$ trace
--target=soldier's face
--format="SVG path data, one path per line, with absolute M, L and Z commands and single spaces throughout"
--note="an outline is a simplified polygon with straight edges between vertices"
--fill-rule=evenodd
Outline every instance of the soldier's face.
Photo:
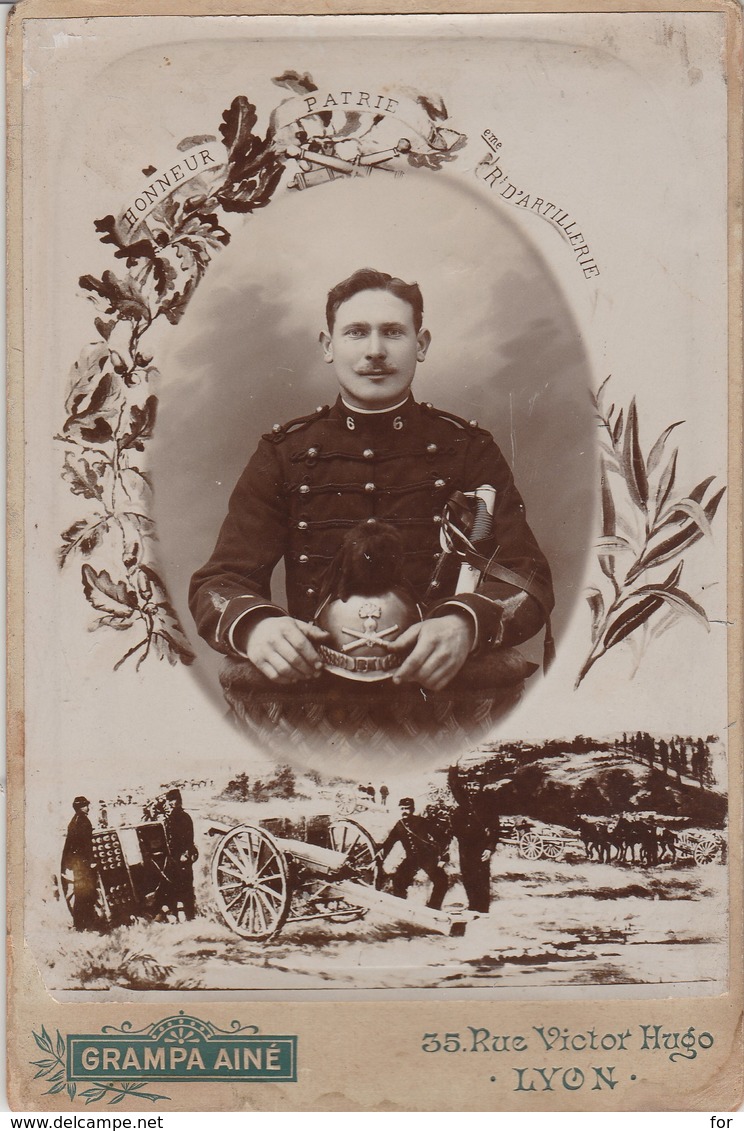
M 414 377 L 417 363 L 424 360 L 431 339 L 427 330 L 416 332 L 413 320 L 413 310 L 408 303 L 389 292 L 380 290 L 365 290 L 354 295 L 338 308 L 332 334 L 322 333 L 320 337 L 326 362 L 332 364 L 343 395 L 348 404 L 355 408 L 382 409 L 396 405 L 405 397 Z

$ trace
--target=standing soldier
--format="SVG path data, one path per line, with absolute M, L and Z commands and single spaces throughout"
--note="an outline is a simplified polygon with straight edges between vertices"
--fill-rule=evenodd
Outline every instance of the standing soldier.
M 413 799 L 406 796 L 399 801 L 400 819 L 391 830 L 378 853 L 378 857 L 381 862 L 385 860 L 396 843 L 400 843 L 405 853 L 404 859 L 393 874 L 392 889 L 394 895 L 405 899 L 409 888 L 419 871 L 423 871 L 432 882 L 432 889 L 426 906 L 436 910 L 440 909 L 448 886 L 447 876 L 442 865 L 442 848 L 431 837 L 427 823 L 423 817 L 416 815 Z
M 384 784 L 382 784 L 379 789 L 379 793 L 380 801 L 382 807 L 387 808 L 387 800 L 389 795 L 389 791 L 388 787 Z
M 173 788 L 165 794 L 165 829 L 170 859 L 167 871 L 170 886 L 167 898 L 167 906 L 177 915 L 179 901 L 183 907 L 185 918 L 191 921 L 196 915 L 193 875 L 193 864 L 198 858 L 198 851 L 194 842 L 193 820 L 182 806 L 182 796 L 179 789 Z
M 74 816 L 69 823 L 62 857 L 62 872 L 72 872 L 73 882 L 73 898 L 71 907 L 74 927 L 78 931 L 95 930 L 98 926 L 98 917 L 95 909 L 97 893 L 96 863 L 93 850 L 93 831 L 92 824 L 88 816 L 90 802 L 85 796 L 77 796 L 73 802 Z
M 468 908 L 473 911 L 488 913 L 490 906 L 490 865 L 491 857 L 500 838 L 500 824 L 498 815 L 493 808 L 493 800 L 483 792 L 481 781 L 474 778 L 461 784 L 457 767 L 451 767 L 448 777 L 449 788 L 457 804 L 451 815 L 451 829 L 458 843 L 461 877 L 468 899 Z

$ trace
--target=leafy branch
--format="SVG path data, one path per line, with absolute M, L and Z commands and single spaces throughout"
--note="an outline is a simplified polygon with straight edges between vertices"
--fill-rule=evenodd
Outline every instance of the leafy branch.
M 685 422 L 676 420 L 662 431 L 645 458 L 640 441 L 638 415 L 635 397 L 626 411 L 607 401 L 608 376 L 593 399 L 601 434 L 601 499 L 602 533 L 597 546 L 600 569 L 612 588 L 608 598 L 598 586 L 591 589 L 587 597 L 592 617 L 592 647 L 575 683 L 577 688 L 595 663 L 612 648 L 642 630 L 648 640 L 660 635 L 682 616 L 690 616 L 709 631 L 709 622 L 705 610 L 680 584 L 684 563 L 683 554 L 699 540 L 712 534 L 712 523 L 726 490 L 725 486 L 708 495 L 715 477 L 707 477 L 687 494 L 676 493 L 677 447 L 669 455 L 667 445 L 672 433 Z M 654 571 L 673 562 L 677 563 L 668 575 L 660 579 Z
M 47 1055 L 43 1059 L 29 1062 L 37 1069 L 33 1079 L 43 1078 L 51 1085 L 43 1095 L 56 1095 L 66 1090 L 70 1101 L 74 1100 L 77 1094 L 76 1083 L 67 1079 L 66 1055 L 66 1043 L 58 1029 L 54 1043 L 43 1025 L 39 1034 L 32 1030 L 33 1037 L 40 1050 Z M 128 1096 L 152 1102 L 169 1099 L 166 1095 L 143 1091 L 145 1081 L 125 1081 L 120 1083 L 112 1082 L 98 1083 L 80 1092 L 80 1096 L 85 1098 L 85 1106 L 109 1096 L 107 1103 L 111 1106 L 119 1104 Z
M 135 655 L 137 668 L 150 656 L 188 664 L 195 658 L 158 574 L 150 562 L 155 527 L 149 515 L 151 485 L 140 458 L 154 433 L 159 400 L 149 387 L 159 375 L 142 341 L 159 318 L 177 325 L 214 255 L 230 242 L 230 233 L 221 220 L 223 213 L 250 213 L 268 204 L 281 178 L 283 162 L 274 150 L 271 129 L 264 138 L 255 134 L 256 110 L 245 96 L 238 96 L 223 114 L 220 131 L 225 151 L 224 161 L 215 168 L 206 168 L 171 192 L 133 229 L 133 240 L 122 232 L 122 223 L 111 214 L 94 222 L 102 244 L 111 247 L 118 267 L 80 277 L 80 286 L 95 307 L 95 339 L 85 346 L 72 369 L 65 407 L 67 416 L 58 438 L 65 446 L 62 475 L 72 493 L 86 504 L 85 512 L 63 531 L 58 556 L 60 567 L 82 557 L 82 586 L 86 599 L 100 615 L 90 629 L 139 630 L 139 638 L 115 665 L 116 669 Z M 99 558 L 97 570 L 88 560 Z

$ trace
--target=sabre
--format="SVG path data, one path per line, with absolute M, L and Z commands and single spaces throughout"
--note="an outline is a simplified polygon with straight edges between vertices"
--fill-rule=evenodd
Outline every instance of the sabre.
M 493 515 L 495 506 L 496 490 L 490 485 L 482 485 L 473 492 L 471 496 L 474 500 L 476 509 L 474 519 L 469 538 L 471 544 L 476 545 L 490 536 L 493 526 Z M 455 592 L 460 593 L 475 592 L 482 576 L 482 571 L 470 563 L 466 561 L 461 566 Z

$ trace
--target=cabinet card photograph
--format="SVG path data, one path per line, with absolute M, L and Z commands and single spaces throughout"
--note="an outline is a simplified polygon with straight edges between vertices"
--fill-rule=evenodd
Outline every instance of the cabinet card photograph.
M 362 1110 L 707 1110 L 741 1103 L 741 369 L 741 8 L 724 0 L 706 0 L 696 11 L 531 5 L 522 11 L 319 14 L 311 5 L 209 4 L 19 0 L 9 19 L 9 532 L 10 536 L 9 821 L 9 1094 L 14 1108 L 81 1111 Z

